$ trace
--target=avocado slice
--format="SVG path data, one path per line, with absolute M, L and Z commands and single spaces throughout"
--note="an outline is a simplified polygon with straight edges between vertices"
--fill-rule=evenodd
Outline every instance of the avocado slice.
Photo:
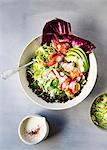
M 77 56 L 77 53 L 83 60 L 86 64 L 89 64 L 88 59 L 84 51 L 80 48 L 71 48 L 68 53 L 68 55 L 73 53 L 74 52 L 75 52 Z
M 81 56 L 81 57 L 84 62 L 86 67 L 85 66 L 86 72 L 87 72 L 89 68 L 89 64 L 88 59 L 84 51 L 80 48 L 76 48 L 72 50 L 76 52 Z
M 82 49 L 78 47 L 79 48 L 74 48 L 77 50 L 79 50 L 85 59 L 88 65 L 89 65 L 89 62 L 86 54 Z
M 87 72 L 89 68 L 89 64 L 88 59 L 85 53 L 82 49 L 78 48 L 70 48 L 67 54 L 65 59 L 69 62 L 69 61 L 73 61 L 78 65 L 76 66 L 80 66 L 79 67 L 82 72 Z
M 85 64 L 80 57 L 79 57 L 75 55 L 69 54 L 71 55 L 69 55 L 65 58 L 68 62 L 72 61 L 76 63 L 76 65 L 80 68 L 81 72 L 85 72 L 85 68 L 86 68 Z

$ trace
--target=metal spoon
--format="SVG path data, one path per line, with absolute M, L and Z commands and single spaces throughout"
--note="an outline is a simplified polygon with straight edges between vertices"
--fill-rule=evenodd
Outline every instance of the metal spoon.
M 14 74 L 20 70 L 34 63 L 35 62 L 35 58 L 34 60 L 22 66 L 15 68 L 7 70 L 1 73 L 0 74 L 0 78 L 4 79 L 5 81 L 7 79 Z

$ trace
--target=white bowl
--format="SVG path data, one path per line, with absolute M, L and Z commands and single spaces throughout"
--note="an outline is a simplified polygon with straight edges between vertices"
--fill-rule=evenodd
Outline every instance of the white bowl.
M 64 103 L 48 103 L 42 99 L 40 98 L 34 93 L 32 91 L 28 86 L 28 82 L 26 78 L 26 69 L 23 69 L 19 71 L 19 76 L 21 84 L 24 90 L 24 91 L 29 98 L 35 103 L 45 108 L 53 110 L 61 110 L 69 108 L 74 106 L 78 104 L 86 98 L 92 90 L 95 84 L 97 76 L 97 64 L 95 56 L 93 52 L 89 55 L 90 67 L 88 76 L 88 80 L 86 84 L 83 88 L 80 94 L 76 97 L 75 98 Z M 33 53 L 37 47 L 41 44 L 42 37 L 41 36 L 37 36 L 39 37 L 34 38 L 24 49 L 21 55 L 20 60 L 18 65 L 20 66 L 25 64 L 29 62 L 33 55 Z
M 26 144 L 31 145 L 37 144 L 44 140 L 45 139 L 46 139 L 49 133 L 49 126 L 47 121 L 46 118 L 39 115 L 30 115 L 25 117 L 21 120 L 21 121 L 18 128 L 18 133 L 19 137 L 22 141 L 23 142 Z M 41 131 L 39 131 L 40 133 L 39 137 L 38 135 L 34 140 L 32 140 L 27 137 L 26 139 L 25 133 L 26 127 L 34 128 L 36 124 L 35 123 L 39 124 L 37 125 L 42 125 Z M 29 121 L 31 118 L 32 120 L 29 122 Z
M 92 124 L 97 127 L 97 128 L 103 130 L 101 131 L 106 131 L 107 133 L 107 130 L 101 127 L 96 125 L 92 119 L 91 114 L 92 106 L 93 104 L 99 96 L 106 94 L 107 94 L 107 91 L 103 92 L 97 95 L 92 101 L 89 108 L 89 118 Z

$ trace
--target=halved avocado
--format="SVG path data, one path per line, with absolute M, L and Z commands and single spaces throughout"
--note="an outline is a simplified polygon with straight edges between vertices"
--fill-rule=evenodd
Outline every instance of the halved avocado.
M 89 64 L 88 59 L 84 51 L 80 48 L 76 48 L 72 50 L 76 52 L 81 56 L 81 57 L 84 62 L 86 67 L 85 66 L 86 72 L 87 72 L 89 68 Z
M 86 69 L 85 70 L 86 67 L 84 62 L 83 63 L 81 58 L 79 58 L 71 54 L 66 57 L 65 59 L 69 62 L 71 61 L 75 62 L 77 66 L 80 68 L 81 72 L 86 72 Z M 81 63 L 82 62 L 82 63 Z
M 74 48 L 77 50 L 79 50 L 85 59 L 88 65 L 89 65 L 89 62 L 86 54 L 82 49 L 78 47 L 79 48 Z
M 82 49 L 78 48 L 70 48 L 67 54 L 65 59 L 69 62 L 69 61 L 73 61 L 78 65 L 76 66 L 80 66 L 79 67 L 82 72 L 87 72 L 89 68 L 89 64 L 88 59 L 85 53 Z

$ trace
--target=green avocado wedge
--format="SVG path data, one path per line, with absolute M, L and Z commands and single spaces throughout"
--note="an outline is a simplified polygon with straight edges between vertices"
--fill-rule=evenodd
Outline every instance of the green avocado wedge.
M 80 48 L 70 48 L 66 55 L 66 58 L 65 58 L 68 62 L 73 61 L 78 65 L 76 66 L 80 66 L 79 67 L 82 72 L 87 72 L 89 69 L 89 62 L 87 57 L 84 51 Z
M 78 52 L 80 51 L 81 53 L 81 57 L 84 57 L 88 65 L 89 65 L 89 63 L 86 53 L 85 53 L 83 49 L 82 51 L 82 49 L 78 47 L 79 48 L 75 48 L 76 50 L 80 50 Z
M 85 68 L 85 72 L 87 72 L 89 68 L 89 64 L 88 59 L 84 51 L 80 48 L 76 48 L 72 50 L 76 52 L 81 56 L 81 57 L 85 65 L 84 64 Z

